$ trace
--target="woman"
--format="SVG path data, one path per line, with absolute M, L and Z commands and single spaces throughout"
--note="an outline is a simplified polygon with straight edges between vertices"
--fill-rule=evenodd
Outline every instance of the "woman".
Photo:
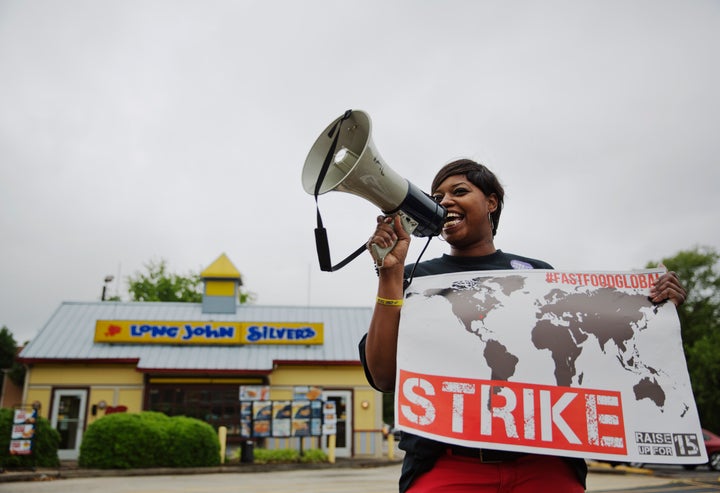
M 569 458 L 491 450 L 481 450 L 449 445 L 403 432 L 399 446 L 405 453 L 400 483 L 400 492 L 418 493 L 431 492 L 498 492 L 533 493 L 544 491 L 559 493 L 584 492 L 587 468 L 584 459 Z M 432 183 L 432 197 L 448 210 L 441 234 L 450 246 L 450 253 L 418 264 L 413 272 L 414 277 L 465 271 L 523 269 L 533 268 L 552 269 L 548 262 L 506 253 L 495 248 L 494 241 L 503 205 L 504 191 L 496 176 L 484 166 L 473 161 L 464 159 L 447 164 L 439 171 Z M 411 273 L 413 266 L 404 267 L 411 237 L 402 229 L 399 218 L 381 217 L 367 246 L 373 243 L 383 248 L 396 244 L 386 256 L 379 271 L 378 296 L 368 333 L 360 343 L 360 355 L 369 382 L 380 391 L 393 393 L 395 382 L 397 340 L 405 277 Z M 670 272 L 660 277 L 651 290 L 651 300 L 656 303 L 669 299 L 677 305 L 685 300 L 685 292 L 674 273 Z

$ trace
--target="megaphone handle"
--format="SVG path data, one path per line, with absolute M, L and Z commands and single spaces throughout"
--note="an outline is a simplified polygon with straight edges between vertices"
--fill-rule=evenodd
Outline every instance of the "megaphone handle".
M 387 255 L 395 246 L 397 242 L 395 241 L 388 247 L 383 248 L 374 243 L 370 244 L 373 251 L 378 269 L 383 267 L 384 259 Z M 396 214 L 400 217 L 402 227 L 408 234 L 412 234 L 419 224 L 419 223 L 401 211 Z

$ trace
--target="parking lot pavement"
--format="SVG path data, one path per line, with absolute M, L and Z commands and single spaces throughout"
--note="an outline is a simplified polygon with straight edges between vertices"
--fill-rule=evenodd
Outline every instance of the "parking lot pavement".
M 401 467 L 398 461 L 391 464 L 381 461 L 344 461 L 337 464 L 318 467 L 300 466 L 288 469 L 277 468 L 270 470 L 259 467 L 244 468 L 242 472 L 234 472 L 230 469 L 208 473 L 207 469 L 201 470 L 87 471 L 67 471 L 61 476 L 58 471 L 36 471 L 30 480 L 7 482 L 0 482 L 0 492 L 27 493 L 75 493 L 79 491 L 94 493 L 225 493 L 240 491 L 258 493 L 386 493 L 396 491 Z M 588 492 L 625 491 L 637 488 L 667 485 L 672 480 L 642 473 L 635 473 L 592 467 L 588 479 Z M 10 474 L 19 473 L 0 473 L 0 480 Z

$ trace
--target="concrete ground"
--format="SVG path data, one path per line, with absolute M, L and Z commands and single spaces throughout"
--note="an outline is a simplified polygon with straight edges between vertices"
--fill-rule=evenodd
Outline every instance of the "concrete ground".
M 67 462 L 58 468 L 30 471 L 10 470 L 0 473 L 0 491 L 9 491 L 3 483 L 36 483 L 23 485 L 16 484 L 11 491 L 36 492 L 50 491 L 61 492 L 66 485 L 71 492 L 76 482 L 82 478 L 93 478 L 98 491 L 106 493 L 123 492 L 134 482 L 143 485 L 142 491 L 154 491 L 148 487 L 155 481 L 147 476 L 162 476 L 162 492 L 186 492 L 192 483 L 206 480 L 207 475 L 218 475 L 212 480 L 213 484 L 240 483 L 246 485 L 245 491 L 263 491 L 259 485 L 273 481 L 275 491 L 314 491 L 303 489 L 302 482 L 304 477 L 318 488 L 323 480 L 336 487 L 342 483 L 342 492 L 361 492 L 371 484 L 378 484 L 378 491 L 395 491 L 399 475 L 401 459 L 390 460 L 386 459 L 338 459 L 335 464 L 235 464 L 216 467 L 173 469 L 166 468 L 119 470 L 98 470 L 78 468 L 75 464 Z M 671 484 L 671 479 L 654 476 L 650 470 L 620 466 L 612 467 L 603 463 L 589 462 L 588 492 L 613 491 L 625 491 L 635 488 Z M 287 475 L 287 489 L 282 489 L 281 483 Z M 82 483 L 85 492 L 90 482 Z M 172 488 L 175 482 L 180 489 Z M 53 484 L 44 486 L 40 482 Z M 187 477 L 194 474 L 197 478 Z M 256 481 L 258 486 L 251 487 Z

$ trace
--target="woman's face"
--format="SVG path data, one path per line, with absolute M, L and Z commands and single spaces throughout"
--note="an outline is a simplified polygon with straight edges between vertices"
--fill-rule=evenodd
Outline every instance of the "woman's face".
M 442 231 L 442 235 L 453 247 L 461 250 L 477 246 L 483 243 L 492 242 L 492 228 L 488 216 L 497 206 L 497 197 L 493 194 L 487 196 L 476 186 L 469 181 L 465 175 L 453 175 L 444 180 L 432 195 L 434 199 L 447 209 L 447 218 Z

